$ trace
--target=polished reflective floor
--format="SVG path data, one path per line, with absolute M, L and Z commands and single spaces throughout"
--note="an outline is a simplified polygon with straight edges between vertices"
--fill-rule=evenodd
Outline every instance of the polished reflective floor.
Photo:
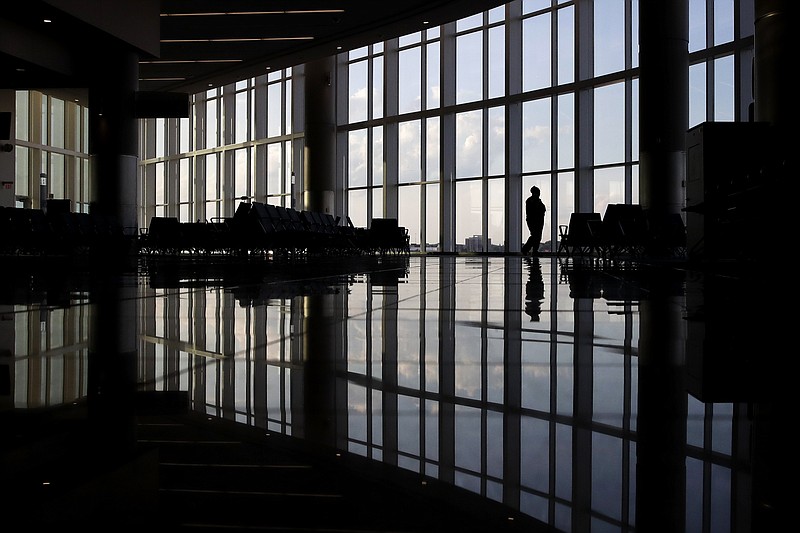
M 786 497 L 782 489 L 793 414 L 787 402 L 790 323 L 769 270 L 693 268 L 682 262 L 609 262 L 581 258 L 497 256 L 415 256 L 299 259 L 238 264 L 154 259 L 127 269 L 82 269 L 50 264 L 17 266 L 2 285 L 0 336 L 0 409 L 3 497 L 20 521 L 36 525 L 108 525 L 186 530 L 345 531 L 540 531 L 575 532 L 649 531 L 724 532 L 777 531 Z

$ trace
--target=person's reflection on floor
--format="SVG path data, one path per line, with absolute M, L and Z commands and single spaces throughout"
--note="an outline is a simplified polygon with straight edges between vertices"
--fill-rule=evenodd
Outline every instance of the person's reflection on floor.
M 530 316 L 532 322 L 538 322 L 541 311 L 541 304 L 544 299 L 544 284 L 542 276 L 541 266 L 538 258 L 525 258 L 528 267 L 529 275 L 526 285 L 525 296 L 525 313 Z

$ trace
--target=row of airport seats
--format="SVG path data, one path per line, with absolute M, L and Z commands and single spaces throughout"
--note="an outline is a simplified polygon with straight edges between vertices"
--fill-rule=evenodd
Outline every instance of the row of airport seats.
M 97 214 L 71 212 L 60 204 L 51 201 L 46 210 L 29 208 L 7 207 L 0 207 L 0 254 L 17 256 L 82 255 L 92 253 L 100 253 L 124 241 L 124 230 L 110 217 Z
M 619 259 L 657 257 L 684 258 L 686 253 L 686 228 L 680 213 L 660 214 L 643 208 L 640 204 L 609 204 L 603 216 L 596 212 L 586 213 L 571 213 L 569 225 L 559 225 L 559 239 L 558 254 L 571 257 L 580 256 L 588 256 L 606 259 Z
M 140 252 L 146 255 L 205 255 L 212 254 L 257 256 L 276 255 L 285 256 L 353 254 L 407 254 L 410 250 L 407 230 L 397 224 L 397 219 L 383 218 L 373 220 L 370 229 L 355 227 L 347 216 L 346 222 L 328 213 L 310 211 L 258 202 L 240 202 L 233 217 L 194 222 L 180 222 L 176 217 L 153 217 L 148 227 L 141 229 L 138 241 Z

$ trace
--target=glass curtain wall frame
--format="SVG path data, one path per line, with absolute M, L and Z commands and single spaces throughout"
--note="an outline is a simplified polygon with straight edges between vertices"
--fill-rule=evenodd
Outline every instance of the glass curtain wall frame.
M 391 124 L 408 124 L 411 119 L 438 119 L 445 125 L 456 115 L 456 125 L 465 122 L 471 112 L 499 106 L 511 109 L 521 103 L 527 107 L 540 100 L 550 115 L 543 121 L 526 119 L 524 127 L 507 120 L 504 144 L 520 153 L 506 154 L 505 169 L 506 194 L 505 211 L 500 217 L 488 185 L 495 176 L 490 168 L 468 173 L 469 164 L 490 165 L 492 125 L 482 124 L 482 138 L 467 132 L 453 135 L 446 126 L 441 128 L 440 165 L 442 176 L 485 181 L 478 196 L 463 207 L 481 222 L 458 224 L 458 193 L 444 182 L 438 216 L 455 224 L 439 224 L 440 231 L 452 236 L 451 250 L 458 250 L 474 231 L 487 249 L 496 217 L 508 223 L 521 216 L 528 187 L 516 185 L 514 160 L 523 158 L 523 183 L 546 183 L 548 211 L 544 240 L 555 250 L 558 225 L 568 221 L 571 210 L 603 212 L 609 203 L 638 203 L 638 1 L 622 0 L 601 3 L 540 0 L 510 3 L 487 13 L 466 18 L 452 25 L 402 36 L 395 45 L 380 48 L 386 74 L 381 86 L 364 87 L 360 93 L 378 97 L 383 89 L 385 112 L 379 120 L 364 120 L 364 112 L 340 127 L 340 132 L 366 129 L 379 122 L 388 130 Z M 752 2 L 693 0 L 689 19 L 694 29 L 700 11 L 703 42 L 697 46 L 695 30 L 690 44 L 693 73 L 706 64 L 701 76 L 692 75 L 692 116 L 708 120 L 744 120 L 751 99 Z M 427 147 L 425 142 L 404 143 L 402 133 L 395 142 L 383 137 L 387 175 L 392 175 L 391 163 L 397 161 L 399 177 L 405 168 L 417 165 L 416 146 Z M 432 214 L 424 193 L 392 194 L 393 184 L 386 182 L 384 198 L 414 198 L 411 214 L 398 205 L 398 214 L 414 230 L 431 226 L 423 221 Z M 491 45 L 500 34 L 504 38 L 506 93 L 498 91 Z M 364 69 L 373 54 L 365 47 L 352 60 L 340 63 L 340 68 Z M 348 174 L 341 180 L 350 197 L 366 203 L 371 196 L 350 183 Z M 482 61 L 458 62 L 459 48 L 472 50 L 471 57 L 483 57 Z M 467 91 L 467 82 L 479 78 L 490 86 Z M 354 205 L 348 207 L 368 224 L 367 209 Z M 459 139 L 481 146 L 473 156 Z M 520 223 L 518 240 L 523 241 L 528 230 Z M 522 70 L 518 88 L 514 86 L 514 71 Z M 436 91 L 428 90 L 428 78 L 437 81 Z M 606 176 L 616 174 L 611 190 Z M 435 92 L 434 105 L 424 103 Z M 436 56 L 430 53 L 429 45 L 436 45 Z M 398 190 L 409 185 L 398 179 Z M 353 74 L 357 79 L 366 80 L 366 75 Z M 573 184 L 562 178 L 572 174 Z M 439 67 L 434 76 L 429 65 Z M 475 68 L 488 75 L 475 75 Z M 519 70 L 513 67 L 519 57 Z
M 424 240 L 426 250 L 454 251 L 462 243 L 455 217 L 458 210 L 455 180 L 480 180 L 480 196 L 474 202 L 481 219 L 476 232 L 484 245 L 495 244 L 496 226 L 507 225 L 507 240 L 522 242 L 527 235 L 522 207 L 529 182 L 548 182 L 546 240 L 556 241 L 558 225 L 568 220 L 571 211 L 603 211 L 609 201 L 638 202 L 638 58 L 636 52 L 639 2 L 628 0 L 595 3 L 580 1 L 514 1 L 483 14 L 361 49 L 339 63 L 337 78 L 348 77 L 350 68 L 363 70 L 361 92 L 351 89 L 344 110 L 339 96 L 337 189 L 342 191 L 347 214 L 366 225 L 375 216 L 398 216 Z M 745 120 L 752 97 L 753 2 L 748 0 L 690 0 L 690 124 L 706 120 Z M 493 162 L 490 119 L 484 118 L 480 143 L 481 171 L 457 179 L 455 118 L 463 113 L 505 108 L 505 168 L 498 176 L 488 166 Z M 463 45 L 482 46 L 482 66 L 489 79 L 479 99 L 457 98 L 459 71 L 457 56 L 460 36 Z M 263 179 L 260 164 L 284 179 L 268 178 L 285 189 L 278 194 L 291 196 L 291 169 L 301 168 L 302 150 L 284 144 L 280 151 L 272 147 L 269 156 L 256 148 L 254 182 L 256 191 Z M 400 182 L 400 165 L 408 163 L 405 152 L 401 154 L 400 124 L 420 121 L 419 157 L 414 153 L 412 165 L 420 170 L 417 182 Z M 228 150 L 228 144 L 211 148 L 204 141 L 219 138 L 219 130 L 209 137 L 205 130 L 217 122 L 198 121 L 201 111 L 195 103 L 193 117 L 197 143 L 193 148 L 195 180 L 201 179 L 197 155 Z M 346 140 L 352 130 L 366 132 L 365 144 L 360 149 L 369 184 L 350 184 L 350 143 Z M 550 119 L 527 130 L 515 121 L 522 108 L 536 101 L 549 102 Z M 540 138 L 549 140 L 542 155 L 550 163 L 539 170 L 524 169 L 516 161 L 533 157 L 526 140 Z M 497 66 L 491 51 L 504 49 L 505 91 L 496 81 Z M 602 138 L 623 136 L 619 153 L 608 154 Z M 616 84 L 621 95 L 609 109 L 599 108 L 598 97 L 603 103 Z M 221 165 L 218 203 L 222 203 L 228 187 L 226 168 Z M 267 116 L 257 106 L 250 106 L 251 119 L 257 124 Z M 615 172 L 620 187 L 610 194 L 606 177 Z M 494 197 L 501 182 L 505 193 L 502 211 Z M 266 138 L 266 124 L 250 142 L 258 146 Z M 400 75 L 400 65 L 415 64 L 415 75 Z M 298 137 L 301 126 L 283 134 L 284 143 Z M 350 120 L 350 98 L 360 98 L 358 109 Z M 398 203 L 401 198 L 415 198 L 411 210 Z M 204 188 L 195 183 L 197 194 L 208 206 Z M 419 92 L 418 104 L 404 97 Z M 218 213 L 225 216 L 233 206 L 231 202 Z M 156 163 L 152 160 L 142 159 L 144 166 Z M 514 72 L 522 77 L 515 87 Z M 198 205 L 195 210 L 201 219 L 204 215 Z M 297 89 L 283 91 L 288 98 Z M 472 238 L 472 228 L 462 225 Z M 147 205 L 153 196 L 144 193 Z M 419 188 L 402 193 L 403 187 Z M 154 210 L 145 204 L 142 211 Z M 428 127 L 435 122 L 439 130 Z
M 506 225 L 517 219 L 519 227 L 511 240 L 525 241 L 527 230 L 522 223 L 525 194 L 521 194 L 520 180 L 535 171 L 524 172 L 516 161 L 527 157 L 524 138 L 529 133 L 513 118 L 509 121 L 504 110 L 544 95 L 543 89 L 523 90 L 524 79 L 513 79 L 519 73 L 508 63 L 524 55 L 524 26 L 545 19 L 548 27 L 557 23 L 571 30 L 553 31 L 552 39 L 569 50 L 574 50 L 575 7 L 571 1 L 524 13 L 522 2 L 513 2 L 495 9 L 434 30 L 430 29 L 398 39 L 404 46 L 382 48 L 386 74 L 384 86 L 386 116 L 379 121 L 388 129 L 397 124 L 397 143 L 384 134 L 386 174 L 392 176 L 391 162 L 397 161 L 398 193 L 392 194 L 393 185 L 387 181 L 385 198 L 414 199 L 411 204 L 397 205 L 398 218 L 426 243 L 425 249 L 455 251 L 511 251 L 504 234 Z M 575 122 L 568 123 L 561 117 L 557 127 L 548 123 L 534 131 L 546 133 L 544 179 L 555 182 L 563 172 L 574 172 Z M 571 204 L 559 199 L 559 186 L 548 186 L 549 221 L 564 219 L 559 207 Z M 571 81 L 574 58 L 554 63 L 562 80 Z M 556 117 L 560 107 L 574 120 L 574 104 L 561 98 L 557 106 L 554 99 L 552 112 Z M 370 198 L 358 192 L 347 176 L 342 182 L 351 197 Z M 368 120 L 341 126 L 339 131 L 350 131 L 376 122 Z M 554 237 L 558 223 L 552 221 L 546 225 L 545 242 Z M 428 206 L 429 193 L 427 185 L 434 185 L 437 198 L 437 206 Z M 431 163 L 437 166 L 438 183 L 428 183 Z M 407 178 L 409 168 L 416 169 L 421 178 L 415 182 Z M 425 127 L 435 121 L 436 131 L 411 125 L 421 119 Z M 363 53 L 346 67 L 370 61 Z M 426 234 L 428 228 L 440 230 L 435 239 Z M 421 190 L 401 193 L 401 188 L 417 186 Z M 521 152 L 504 153 L 504 145 Z M 363 216 L 367 210 L 348 206 Z M 557 95 L 558 85 L 546 89 Z M 436 225 L 427 220 L 432 216 L 439 218 Z M 505 79 L 505 84 L 496 81 L 498 75 Z M 548 42 L 546 49 L 558 48 Z M 443 247 L 431 243 L 449 243 Z M 421 132 L 409 137 L 408 132 Z M 467 185 L 473 179 L 479 183 Z
M 91 190 L 88 145 L 88 109 L 77 99 L 67 100 L 42 91 L 15 91 L 14 135 L 15 149 L 14 192 L 16 208 L 45 208 L 48 197 L 70 200 L 70 209 L 74 212 L 88 212 L 91 199 Z
M 140 184 L 139 225 L 146 228 L 153 216 L 174 216 L 185 222 L 200 220 L 210 222 L 215 219 L 232 217 L 240 201 L 258 201 L 287 206 L 292 204 L 295 162 L 293 143 L 302 136 L 302 130 L 294 122 L 293 103 L 296 99 L 297 84 L 293 83 L 292 69 L 288 68 L 251 78 L 192 96 L 191 112 L 189 119 L 141 119 L 139 128 L 140 150 L 139 168 Z

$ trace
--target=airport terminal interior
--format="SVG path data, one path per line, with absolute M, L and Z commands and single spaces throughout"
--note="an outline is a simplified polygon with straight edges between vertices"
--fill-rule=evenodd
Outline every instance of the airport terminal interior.
M 76 527 L 114 531 L 433 532 L 658 532 L 737 533 L 786 530 L 792 437 L 790 281 L 782 276 L 791 226 L 789 186 L 798 171 L 788 126 L 797 118 L 797 104 L 786 91 L 790 0 L 692 0 L 667 2 L 560 0 L 377 3 L 318 0 L 299 2 L 152 0 L 87 3 L 76 0 L 34 0 L 0 15 L 0 266 L 0 495 L 9 532 Z M 538 186 L 547 209 L 539 250 L 521 253 L 528 234 L 524 199 Z

